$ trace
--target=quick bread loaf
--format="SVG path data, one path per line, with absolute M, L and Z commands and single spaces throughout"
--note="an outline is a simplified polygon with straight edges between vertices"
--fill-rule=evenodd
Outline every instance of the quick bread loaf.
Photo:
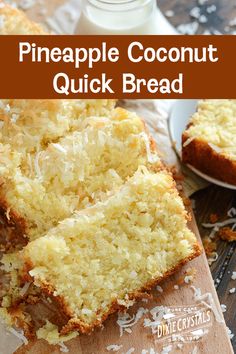
M 187 226 L 187 215 L 183 203 L 177 191 L 172 177 L 167 171 L 151 172 L 144 166 L 140 166 L 137 172 L 123 185 L 119 191 L 105 201 L 77 212 L 69 218 L 62 221 L 56 228 L 52 229 L 44 236 L 28 244 L 22 254 L 26 279 L 32 278 L 34 284 L 58 301 L 66 315 L 70 318 L 61 330 L 62 335 L 76 329 L 83 333 L 88 333 L 96 326 L 101 324 L 109 314 L 124 306 L 171 273 L 182 264 L 193 258 L 200 252 L 195 237 Z
M 110 313 L 129 306 L 155 284 L 164 279 L 201 252 L 194 234 L 188 229 L 187 222 L 189 218 L 172 176 L 164 166 L 160 159 L 154 143 L 141 119 L 135 114 L 118 107 L 114 108 L 115 100 L 75 100 L 71 101 L 25 100 L 5 100 L 0 102 L 0 205 L 3 221 L 11 231 L 8 237 L 2 262 L 2 272 L 10 282 L 2 290 L 0 314 L 6 319 L 7 323 L 24 329 L 26 336 L 43 338 L 54 344 L 60 343 L 73 337 L 79 332 L 88 333 L 102 324 Z M 4 19 L 0 34 L 45 34 L 40 26 L 33 24 L 18 10 L 3 5 L 0 14 Z M 53 304 L 57 306 L 53 316 L 40 318 L 40 326 L 35 325 L 36 321 L 29 309 L 41 302 L 47 302 L 47 311 Z M 18 247 L 19 234 L 25 241 Z
M 182 156 L 183 162 L 191 165 L 203 172 L 222 181 L 236 185 L 236 100 L 229 100 L 203 100 L 198 103 L 197 110 L 190 120 L 189 124 L 182 136 Z

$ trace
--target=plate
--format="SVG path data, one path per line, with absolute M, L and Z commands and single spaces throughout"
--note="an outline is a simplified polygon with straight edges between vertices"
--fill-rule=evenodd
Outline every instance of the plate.
M 173 106 L 170 114 L 169 123 L 169 129 L 172 142 L 179 157 L 181 157 L 182 149 L 182 134 L 186 127 L 192 114 L 196 111 L 197 104 L 198 100 L 178 100 Z M 195 173 L 209 182 L 226 188 L 236 190 L 236 185 L 229 184 L 214 178 L 202 172 L 191 165 L 187 164 L 188 167 Z

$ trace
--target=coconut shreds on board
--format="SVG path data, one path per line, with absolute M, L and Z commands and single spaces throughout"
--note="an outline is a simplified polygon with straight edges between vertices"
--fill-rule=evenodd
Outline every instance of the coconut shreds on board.
M 215 302 L 211 293 L 207 292 L 209 293 L 202 294 L 200 288 L 195 288 L 192 284 L 191 288 L 193 289 L 194 293 L 194 300 L 201 303 L 212 310 L 213 313 L 217 322 L 221 323 L 224 322 L 222 315 L 218 310 L 216 306 Z
M 60 349 L 61 352 L 68 353 L 69 352 L 69 348 L 63 343 L 61 343 L 63 342 L 59 343 Z
M 196 345 L 191 353 L 192 354 L 197 354 L 198 352 L 197 346 Z
M 152 348 L 148 349 L 150 350 L 143 349 L 141 353 L 142 354 L 159 354 Z
M 156 288 L 157 291 L 161 293 L 163 293 L 163 288 L 161 286 L 157 285 Z
M 120 350 L 120 349 L 124 346 L 120 345 L 112 344 L 114 345 L 110 345 L 106 347 L 107 351 L 111 351 L 116 352 Z
M 132 354 L 135 350 L 135 348 L 133 347 L 129 349 L 125 354 Z
M 120 336 L 122 336 L 123 335 L 125 330 L 129 328 L 134 326 L 142 317 L 144 315 L 150 310 L 146 309 L 142 308 L 144 307 L 140 307 L 135 315 L 132 315 L 132 316 L 126 312 L 127 313 L 118 313 L 118 316 L 117 323 L 120 329 Z
M 23 330 L 20 331 L 13 328 L 9 328 L 8 331 L 15 335 L 18 338 L 22 341 L 24 345 L 27 345 L 28 344 L 28 340 L 27 339 L 24 335 L 24 334 Z
M 235 293 L 236 292 L 236 288 L 234 287 L 230 289 L 229 292 L 231 294 Z
M 143 323 L 144 327 L 148 327 L 151 328 L 152 334 L 153 334 L 157 333 L 158 329 L 158 327 L 161 323 L 162 320 L 167 313 L 168 315 L 169 310 L 167 307 L 161 306 L 157 306 L 150 310 L 151 317 L 152 315 L 152 320 L 149 318 L 145 318 Z
M 169 346 L 164 346 L 161 352 L 161 354 L 167 354 L 171 352 L 172 351 L 172 347 L 174 346 L 171 345 L 167 345 Z
M 184 281 L 187 285 L 188 284 L 193 281 L 193 276 L 191 275 L 187 275 L 184 277 Z

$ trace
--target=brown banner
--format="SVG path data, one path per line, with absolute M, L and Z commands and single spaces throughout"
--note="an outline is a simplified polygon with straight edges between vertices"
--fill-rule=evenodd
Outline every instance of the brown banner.
M 235 67 L 236 59 L 236 36 L 0 36 L 0 98 L 143 98 L 236 98 L 236 71 Z

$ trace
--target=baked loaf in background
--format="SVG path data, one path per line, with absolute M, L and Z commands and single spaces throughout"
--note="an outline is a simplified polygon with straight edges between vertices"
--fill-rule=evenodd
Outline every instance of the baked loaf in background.
M 0 207 L 6 226 L 11 226 L 11 235 L 5 245 L 5 253 L 2 260 L 2 273 L 11 280 L 2 291 L 0 314 L 5 318 L 8 324 L 23 328 L 29 337 L 36 335 L 55 344 L 76 335 L 75 331 L 88 333 L 101 324 L 110 313 L 129 306 L 155 284 L 165 278 L 189 260 L 201 253 L 196 238 L 187 226 L 188 217 L 172 176 L 163 165 L 155 148 L 154 142 L 147 132 L 143 121 L 135 114 L 120 108 L 114 108 L 115 100 L 93 100 L 54 101 L 46 100 L 5 100 L 0 102 Z M 0 34 L 45 34 L 42 29 L 28 20 L 20 11 L 3 6 L 0 11 L 4 19 Z M 57 318 L 40 318 L 40 328 L 35 326 L 35 319 L 28 309 L 36 307 L 42 298 L 47 302 L 47 309 L 57 303 Z M 19 234 L 24 241 L 20 244 Z
M 184 132 L 182 138 L 182 159 L 184 163 L 192 165 L 201 171 L 224 182 L 236 185 L 236 100 L 205 100 L 198 102 L 197 111 L 192 117 L 188 126 Z

